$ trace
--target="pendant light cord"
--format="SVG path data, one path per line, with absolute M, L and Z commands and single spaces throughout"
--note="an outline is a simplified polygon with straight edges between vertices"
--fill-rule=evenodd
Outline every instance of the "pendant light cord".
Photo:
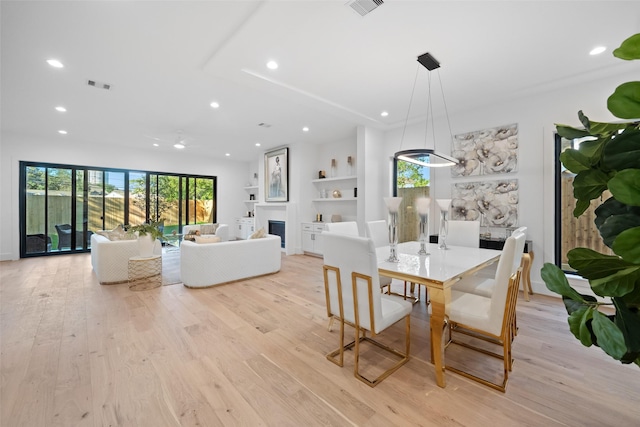
M 413 98 L 414 96 L 416 84 L 420 67 L 421 66 L 417 66 L 412 89 L 409 105 L 408 107 L 402 134 L 401 136 L 400 147 L 398 151 L 402 151 L 402 146 L 407 126 L 410 112 Z
M 446 117 L 451 139 L 453 142 L 453 136 L 450 121 L 446 102 L 444 94 L 444 92 L 439 70 L 438 71 L 438 77 L 442 95 L 445 112 Z M 434 148 L 435 150 L 435 145 Z

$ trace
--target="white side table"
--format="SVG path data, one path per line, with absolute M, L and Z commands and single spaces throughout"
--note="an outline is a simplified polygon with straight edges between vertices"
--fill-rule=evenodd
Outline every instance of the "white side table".
M 129 289 L 135 291 L 151 289 L 158 287 L 162 285 L 162 255 L 155 255 L 151 257 L 143 257 L 137 256 L 129 258 L 128 265 L 128 277 Z

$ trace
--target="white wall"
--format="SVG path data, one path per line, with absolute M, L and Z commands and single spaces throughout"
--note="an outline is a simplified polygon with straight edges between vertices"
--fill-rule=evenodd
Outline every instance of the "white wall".
M 14 260 L 19 258 L 19 161 L 28 161 L 111 168 L 217 176 L 217 219 L 219 223 L 226 223 L 233 226 L 235 217 L 241 216 L 248 210 L 242 201 L 247 198 L 244 186 L 249 182 L 247 177 L 252 177 L 253 169 L 245 162 L 209 159 L 199 156 L 189 155 L 188 151 L 176 153 L 159 152 L 151 150 L 133 150 L 119 151 L 112 148 L 102 150 L 98 147 L 60 143 L 58 137 L 51 140 L 40 140 L 3 133 L 0 151 L 0 192 L 2 201 L 0 209 L 0 260 Z
M 513 178 L 519 180 L 519 225 L 528 227 L 527 238 L 532 240 L 535 255 L 531 278 L 534 292 L 549 293 L 540 277 L 540 270 L 544 262 L 553 262 L 554 226 L 554 142 L 555 122 L 580 127 L 577 112 L 581 109 L 593 121 L 616 121 L 606 108 L 606 99 L 620 83 L 637 79 L 637 73 L 627 73 L 616 76 L 508 102 L 450 116 L 452 132 L 457 134 L 514 123 L 519 125 L 519 155 L 517 172 L 503 175 L 497 175 L 491 178 Z M 473 179 L 452 178 L 448 169 L 432 169 L 432 198 L 450 198 L 452 182 L 473 181 Z M 385 134 L 385 154 L 381 155 L 379 171 L 386 174 L 384 181 L 389 182 L 388 156 L 399 150 L 401 128 Z M 424 148 L 424 123 L 408 126 L 402 148 Z M 449 154 L 451 140 L 445 118 L 436 118 L 436 150 Z M 432 232 L 436 226 L 435 221 L 430 221 Z M 432 203 L 432 219 L 437 212 Z M 418 146 L 412 146 L 410 141 L 418 141 Z M 426 148 L 434 148 L 431 140 Z M 480 180 L 487 180 L 490 176 L 483 176 Z

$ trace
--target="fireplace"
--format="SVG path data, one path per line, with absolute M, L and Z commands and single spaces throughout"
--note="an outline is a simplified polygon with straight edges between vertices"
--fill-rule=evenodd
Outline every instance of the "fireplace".
M 285 221 L 269 220 L 268 223 L 268 234 L 276 235 L 281 237 L 281 247 L 285 249 Z

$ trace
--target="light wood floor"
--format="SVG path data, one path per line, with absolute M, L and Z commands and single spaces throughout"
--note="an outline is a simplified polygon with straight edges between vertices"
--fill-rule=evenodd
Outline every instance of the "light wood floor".
M 1 426 L 9 426 L 340 426 L 512 426 L 517 425 L 640 426 L 640 368 L 614 363 L 598 349 L 586 349 L 569 334 L 564 307 L 559 299 L 534 295 L 530 303 L 520 299 L 518 306 L 519 334 L 514 343 L 515 366 L 505 395 L 448 372 L 446 390 L 435 386 L 433 367 L 429 362 L 428 315 L 423 303 L 415 304 L 412 321 L 412 360 L 373 390 L 353 377 L 353 356 L 348 353 L 344 369 L 325 360 L 325 354 L 337 347 L 337 332 L 328 332 L 321 271 L 321 259 L 305 256 L 284 257 L 281 273 L 208 289 L 191 290 L 177 284 L 141 292 L 130 291 L 126 285 L 99 286 L 91 270 L 88 254 L 31 259 L 1 263 Z M 402 341 L 401 325 L 382 336 L 397 345 Z M 484 361 L 479 368 L 488 372 L 498 365 Z M 373 351 L 365 352 L 362 363 L 370 363 Z

